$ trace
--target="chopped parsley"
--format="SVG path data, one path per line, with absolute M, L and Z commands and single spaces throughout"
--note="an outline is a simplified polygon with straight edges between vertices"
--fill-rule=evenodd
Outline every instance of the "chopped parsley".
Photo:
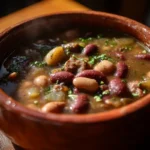
M 132 96 L 135 97 L 139 97 L 139 93 L 132 93 Z
M 36 61 L 34 62 L 33 63 L 32 61 L 31 66 L 35 66 L 36 67 L 41 68 L 46 66 L 46 62 L 40 61 Z
M 111 39 L 106 39 L 105 43 L 103 44 L 106 46 L 108 46 L 113 47 L 117 45 L 117 41 L 116 43 L 115 38 Z
M 92 65 L 93 65 L 99 61 L 104 60 L 108 60 L 112 62 L 115 61 L 113 59 L 105 54 L 100 54 L 102 55 L 95 55 L 90 57 L 88 63 Z
M 97 102 L 103 101 L 102 100 L 102 95 L 98 95 L 94 96 L 94 98 L 96 101 Z
M 49 94 L 52 90 L 50 86 L 48 88 L 47 86 L 44 90 L 44 94 L 46 95 Z
M 76 100 L 77 95 L 73 94 L 69 94 L 68 97 L 74 100 L 75 98 Z
M 110 94 L 110 91 L 108 90 L 106 90 L 102 92 L 102 95 L 106 95 Z
M 104 81 L 100 81 L 100 85 L 104 85 Z

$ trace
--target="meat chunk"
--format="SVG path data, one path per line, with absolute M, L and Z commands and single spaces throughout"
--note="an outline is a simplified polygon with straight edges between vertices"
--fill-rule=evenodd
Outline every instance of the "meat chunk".
M 90 69 L 91 67 L 87 62 L 80 59 L 79 59 L 72 57 L 65 63 L 64 68 L 64 70 L 70 72 L 75 73 L 80 72 L 87 69 Z
M 129 90 L 134 97 L 142 97 L 144 95 L 143 91 L 139 86 L 139 82 L 137 81 L 131 81 L 133 82 L 129 82 L 128 85 L 127 85 Z

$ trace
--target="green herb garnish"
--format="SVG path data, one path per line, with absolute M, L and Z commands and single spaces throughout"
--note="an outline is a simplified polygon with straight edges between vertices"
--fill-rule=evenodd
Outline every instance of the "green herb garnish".
M 48 88 L 47 86 L 44 90 L 44 94 L 46 95 L 49 94 L 52 90 L 50 86 Z
M 139 97 L 139 93 L 132 93 L 132 96 L 135 97 Z
M 102 92 L 102 95 L 106 95 L 110 94 L 110 91 L 108 90 L 106 90 Z
M 36 67 L 41 68 L 46 66 L 46 62 L 40 61 L 36 61 L 34 62 L 33 63 L 32 61 L 31 66 L 35 66 Z
M 96 101 L 97 102 L 103 101 L 102 100 L 102 95 L 98 95 L 94 96 L 94 98 Z

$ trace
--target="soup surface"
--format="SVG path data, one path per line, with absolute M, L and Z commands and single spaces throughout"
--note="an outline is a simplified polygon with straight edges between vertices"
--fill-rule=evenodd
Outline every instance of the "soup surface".
M 149 66 L 150 56 L 149 49 L 133 37 L 122 33 L 117 33 L 113 31 L 109 30 L 100 33 L 94 32 L 81 31 L 77 29 L 71 29 L 56 36 L 45 39 L 39 40 L 25 47 L 13 52 L 6 58 L 1 66 L 0 75 L 0 88 L 27 107 L 39 111 L 47 113 L 51 112 L 54 113 L 67 113 L 71 114 L 76 113 L 93 113 L 106 111 L 124 106 L 135 101 L 149 93 L 150 89 L 150 64 Z

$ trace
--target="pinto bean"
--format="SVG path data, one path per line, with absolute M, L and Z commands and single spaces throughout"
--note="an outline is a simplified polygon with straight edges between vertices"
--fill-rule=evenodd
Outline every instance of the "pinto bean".
M 37 76 L 34 80 L 35 81 L 33 81 L 36 86 L 44 87 L 44 86 L 48 85 L 48 77 L 44 75 L 39 75 L 41 76 Z
M 98 90 L 99 86 L 97 82 L 96 81 L 96 80 L 88 78 L 82 77 L 78 77 L 74 79 L 73 82 L 73 83 L 76 88 L 85 90 L 90 92 L 94 92 Z
M 115 76 L 118 77 L 122 78 L 126 76 L 128 71 L 128 66 L 123 62 L 121 61 L 117 63 L 116 67 L 116 71 Z
M 99 63 L 95 65 L 94 70 L 101 72 L 105 74 L 109 74 L 113 72 L 115 69 L 115 67 L 113 63 L 107 60 L 104 60 Z
M 75 76 L 71 73 L 66 71 L 60 71 L 62 72 L 58 72 L 54 74 L 52 74 L 51 73 L 50 78 L 53 83 L 57 82 L 61 83 L 59 82 L 63 82 L 67 84 L 72 82 L 72 81 L 74 77 Z
M 85 94 L 78 94 L 76 100 L 75 98 L 75 102 L 76 103 L 72 104 L 71 108 L 74 113 L 80 113 L 84 112 L 88 109 L 89 105 L 89 100 L 87 95 Z
M 9 74 L 8 78 L 11 80 L 17 79 L 16 78 L 18 74 L 17 72 L 11 72 L 13 73 Z
M 84 77 L 94 79 L 99 82 L 100 80 L 104 80 L 105 79 L 105 75 L 101 72 L 94 70 L 90 69 L 92 70 L 85 70 L 77 74 L 76 77 Z
M 137 54 L 139 55 L 135 55 L 135 58 L 139 59 L 150 60 L 150 54 Z
M 46 104 L 42 107 L 41 111 L 47 113 L 51 112 L 54 113 L 58 113 L 62 112 L 63 109 L 65 105 L 65 102 L 50 102 Z
M 115 78 L 111 80 L 108 86 L 109 88 L 109 90 L 112 95 L 117 95 L 115 96 L 119 95 L 123 95 L 126 94 L 127 90 L 126 84 L 119 78 Z
M 94 53 L 98 50 L 98 47 L 94 44 L 89 44 L 84 48 L 83 53 L 83 54 L 88 55 L 90 55 Z

